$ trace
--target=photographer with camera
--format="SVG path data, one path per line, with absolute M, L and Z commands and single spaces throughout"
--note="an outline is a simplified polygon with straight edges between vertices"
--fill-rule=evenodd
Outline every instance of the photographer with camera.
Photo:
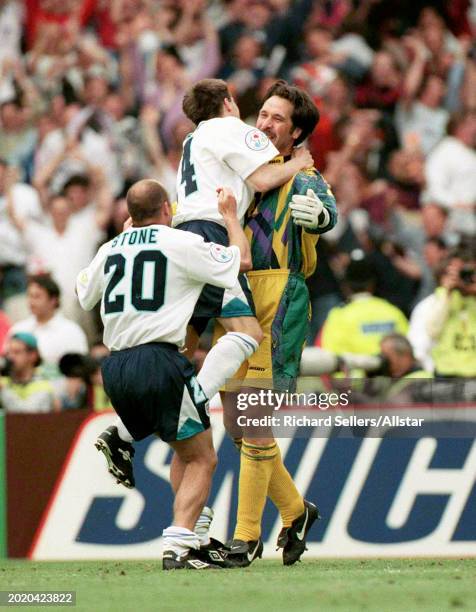
M 432 374 L 424 369 L 415 358 L 412 347 L 408 339 L 402 334 L 394 332 L 384 336 L 380 342 L 380 350 L 378 354 L 370 355 L 350 353 L 337 354 L 315 347 L 309 347 L 304 349 L 301 362 L 301 375 L 315 377 L 327 374 L 345 373 L 346 379 L 336 378 L 331 380 L 332 388 L 342 390 L 351 383 L 354 391 L 353 401 L 363 403 L 377 399 L 381 401 L 406 401 L 411 402 L 414 394 L 422 384 L 432 378 Z M 345 385 L 341 386 L 344 379 Z
M 427 306 L 426 330 L 433 342 L 432 354 L 434 362 L 436 376 L 451 377 L 471 377 L 476 376 L 476 249 L 474 245 L 468 244 L 463 244 L 451 253 L 437 288 Z
M 36 369 L 41 362 L 37 340 L 33 335 L 27 332 L 17 332 L 7 341 L 6 360 L 1 370 L 0 387 L 0 400 L 1 406 L 6 412 L 27 413 L 50 412 L 59 410 L 59 403 L 55 396 L 54 388 L 51 382 L 42 378 L 38 374 Z
M 91 409 L 95 411 L 111 410 L 112 406 L 109 399 L 104 390 L 101 369 L 101 364 L 110 353 L 106 346 L 101 342 L 97 342 L 92 346 L 89 354 L 69 353 L 62 356 L 59 362 L 59 370 L 63 376 L 61 380 L 56 386 L 56 391 L 59 398 L 62 410 L 73 409 Z

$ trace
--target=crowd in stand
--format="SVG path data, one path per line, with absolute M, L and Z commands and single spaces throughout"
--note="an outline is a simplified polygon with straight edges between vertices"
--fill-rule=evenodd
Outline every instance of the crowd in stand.
M 0 0 L 0 342 L 11 361 L 21 360 L 19 380 L 52 379 L 55 399 L 42 405 L 57 409 L 85 405 L 92 385 L 100 396 L 98 365 L 105 352 L 98 315 L 82 312 L 73 293 L 76 274 L 91 260 L 99 245 L 119 232 L 126 218 L 125 193 L 130 185 L 145 176 L 160 179 L 174 200 L 176 173 L 184 137 L 193 128 L 181 111 L 183 92 L 199 78 L 218 76 L 227 80 L 239 104 L 243 119 L 253 124 L 263 93 L 273 80 L 281 77 L 308 90 L 320 109 L 320 123 L 308 143 L 316 165 L 332 187 L 339 209 L 339 224 L 318 242 L 318 270 L 309 280 L 313 312 L 308 341 L 344 351 L 337 338 L 343 301 L 376 298 L 395 309 L 399 324 L 381 332 L 408 332 L 417 358 L 436 374 L 476 376 L 476 121 L 476 6 L 468 0 L 426 1 L 361 0 Z M 65 353 L 87 354 L 94 353 L 76 367 L 96 382 L 83 386 L 85 376 L 60 379 L 57 373 L 76 365 L 59 363 Z M 461 370 L 444 362 L 450 348 L 464 353 L 467 362 Z M 367 278 L 351 282 L 350 264 L 364 257 Z M 468 334 L 453 329 L 460 318 L 467 320 Z M 354 337 L 354 352 L 366 352 Z M 96 405 L 105 405 L 108 399 L 101 396 Z

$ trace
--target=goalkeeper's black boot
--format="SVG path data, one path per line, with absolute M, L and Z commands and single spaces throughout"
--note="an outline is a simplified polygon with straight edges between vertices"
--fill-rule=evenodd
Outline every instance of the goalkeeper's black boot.
M 247 567 L 257 558 L 261 558 L 263 551 L 263 543 L 261 539 L 254 541 L 247 541 L 235 539 L 227 543 L 227 561 L 232 564 L 233 567 Z
M 133 488 L 135 485 L 132 460 L 135 452 L 132 444 L 121 439 L 118 434 L 117 427 L 111 425 L 98 437 L 95 444 L 96 448 L 104 454 L 108 465 L 108 471 L 116 478 L 117 482 L 128 488 Z
M 306 549 L 306 538 L 309 531 L 314 522 L 321 518 L 317 507 L 311 502 L 304 500 L 305 511 L 293 521 L 290 527 L 282 529 L 278 537 L 277 544 L 278 549 L 283 547 L 283 565 L 291 565 L 298 561 Z
M 220 566 L 204 561 L 198 557 L 197 552 L 199 551 L 191 550 L 184 556 L 180 556 L 172 550 L 164 550 L 163 555 L 162 562 L 164 570 L 178 570 L 182 569 L 195 570 L 207 570 L 222 569 Z

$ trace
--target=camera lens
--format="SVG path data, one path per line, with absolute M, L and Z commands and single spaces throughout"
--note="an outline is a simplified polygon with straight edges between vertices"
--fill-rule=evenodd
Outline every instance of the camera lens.
M 475 281 L 476 271 L 472 266 L 465 266 L 460 270 L 459 274 L 460 280 L 465 284 L 471 284 Z

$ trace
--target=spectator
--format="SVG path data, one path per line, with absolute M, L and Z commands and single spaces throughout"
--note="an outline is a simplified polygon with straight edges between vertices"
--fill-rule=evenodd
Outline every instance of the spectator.
M 11 322 L 7 316 L 4 312 L 0 310 L 0 354 L 3 354 L 6 341 L 7 336 L 8 338 L 9 331 L 11 327 Z
M 63 192 L 65 197 L 71 205 L 74 223 L 83 223 L 86 218 L 90 227 L 95 225 L 100 230 L 105 230 L 110 220 L 112 201 L 111 195 L 104 177 L 99 167 L 90 167 L 94 176 L 84 175 L 74 175 L 66 182 L 63 188 Z
M 262 51 L 262 44 L 259 39 L 252 35 L 248 34 L 243 34 L 236 42 L 233 51 L 232 58 L 222 68 L 219 76 L 228 82 L 229 87 L 233 91 L 241 111 L 242 117 L 248 117 L 256 114 L 260 107 L 260 101 L 256 95 L 258 83 L 264 78 L 264 71 L 267 64 Z
M 33 154 L 32 165 L 34 170 L 36 163 L 36 155 L 38 150 L 41 146 L 47 136 L 56 129 L 60 119 L 59 115 L 54 115 L 54 112 L 48 108 L 41 114 L 39 116 L 37 120 L 37 128 L 35 146 Z M 64 109 L 59 107 L 58 111 L 61 115 Z M 55 98 L 58 100 L 64 101 L 62 97 Z M 33 174 L 29 179 L 33 181 Z M 51 107 L 55 106 L 53 101 Z
M 57 193 L 62 190 L 65 184 L 72 176 L 91 173 L 91 168 L 100 168 L 103 177 L 108 189 L 116 194 L 121 192 L 123 184 L 123 178 L 119 171 L 117 160 L 112 147 L 113 143 L 109 135 L 104 135 L 93 129 L 94 119 L 91 109 L 87 113 L 81 112 L 79 105 L 75 103 L 63 108 L 60 117 L 62 124 L 56 129 L 47 134 L 35 155 L 35 171 L 33 181 L 39 190 L 49 189 Z
M 244 2 L 236 0 L 230 4 L 234 7 L 232 20 L 219 31 L 221 49 L 224 59 L 228 58 L 238 38 L 245 32 L 258 36 L 263 44 L 267 54 L 271 54 L 276 47 L 282 47 L 286 56 L 286 66 L 292 65 L 299 57 L 298 45 L 302 37 L 303 26 L 313 7 L 313 2 L 309 0 L 298 0 L 290 5 L 287 11 L 281 13 L 275 12 L 271 2 L 259 0 L 248 0 Z
M 387 364 L 386 368 L 390 377 L 398 379 L 405 378 L 409 378 L 428 377 L 428 373 L 423 370 L 413 354 L 412 346 L 409 341 L 403 334 L 393 333 L 383 337 L 380 344 L 380 353 L 386 360 Z
M 338 152 L 330 154 L 327 159 L 328 163 L 325 173 L 327 179 L 332 185 L 338 176 L 343 165 L 350 161 L 357 164 L 364 169 L 369 178 L 382 178 L 385 174 L 385 168 L 389 154 L 396 144 L 396 138 L 393 127 L 380 111 L 372 109 L 363 109 L 353 112 L 340 126 L 340 138 L 344 144 Z
M 14 323 L 28 314 L 24 296 L 27 282 L 25 268 L 27 256 L 27 250 L 17 229 L 11 220 L 8 209 L 14 210 L 16 216 L 26 224 L 32 221 L 41 219 L 41 207 L 39 198 L 35 189 L 29 185 L 18 182 L 18 170 L 0 158 L 0 305 Z
M 352 109 L 352 91 L 348 82 L 341 76 L 337 76 L 328 86 L 319 105 L 320 119 L 318 125 L 310 137 L 308 144 L 314 159 L 316 168 L 320 169 L 325 167 L 327 160 L 327 153 L 339 150 L 342 145 L 339 133 L 338 126 L 347 121 L 350 116 Z
M 59 370 L 63 376 L 54 381 L 56 393 L 59 399 L 62 410 L 81 409 L 90 407 L 91 383 L 91 377 L 96 369 L 96 365 L 91 358 L 87 355 L 75 353 L 65 353 L 59 361 Z
M 4 0 L 0 7 L 0 39 L 2 42 L 0 56 L 0 69 L 5 60 L 19 60 L 21 51 L 22 21 L 23 16 L 22 12 L 22 8 L 19 3 L 14 0 Z
M 446 133 L 446 128 L 449 118 L 449 113 L 442 106 L 443 98 L 445 94 L 445 83 L 438 75 L 430 75 L 421 82 L 419 94 L 413 99 L 409 94 L 397 104 L 395 120 L 400 143 L 403 147 L 407 146 L 419 148 L 425 156 L 436 146 Z
M 444 138 L 428 157 L 426 161 L 425 171 L 427 184 L 425 199 L 437 202 L 448 209 L 450 213 L 450 224 L 452 228 L 461 233 L 475 235 L 476 231 L 475 209 L 476 205 L 476 154 L 474 150 L 476 143 L 476 111 L 468 111 L 457 117 L 451 122 L 449 129 L 450 135 Z
M 436 281 L 437 273 L 442 263 L 448 254 L 448 247 L 442 238 L 435 237 L 433 238 L 428 238 L 423 249 L 422 274 L 422 284 L 416 302 L 431 294 L 436 288 Z
M 421 194 L 422 190 L 425 186 L 424 165 L 425 161 L 423 154 L 419 146 L 415 146 L 407 141 L 404 146 L 404 148 L 393 151 L 389 157 L 386 169 L 387 174 L 393 189 L 396 194 L 396 199 L 401 209 L 416 210 L 420 210 L 421 200 Z
M 0 3 L 0 104 L 4 101 L 12 99 L 15 95 L 15 89 L 10 69 L 13 66 L 21 62 L 21 45 L 23 12 L 21 4 L 14 0 L 5 0 Z
M 64 317 L 59 310 L 60 304 L 60 290 L 58 286 L 49 275 L 38 275 L 30 277 L 28 284 L 28 302 L 31 314 L 29 318 L 15 324 L 10 331 L 12 335 L 21 332 L 33 333 L 37 339 L 40 353 L 46 366 L 53 372 L 62 356 L 67 353 L 77 353 L 86 354 L 88 350 L 88 344 L 85 334 L 78 324 Z
M 427 72 L 437 74 L 443 78 L 447 76 L 453 64 L 455 55 L 459 47 L 458 41 L 454 38 L 446 27 L 445 22 L 441 14 L 434 7 L 426 6 L 421 10 L 418 20 L 417 35 L 420 36 L 422 41 L 425 46 L 427 58 Z
M 373 60 L 369 75 L 365 81 L 357 87 L 356 94 L 356 101 L 358 107 L 365 108 L 371 108 L 392 113 L 398 100 L 402 94 L 403 89 L 402 76 L 394 57 L 389 52 L 381 50 L 375 54 Z
M 362 78 L 371 66 L 373 61 L 374 52 L 367 42 L 362 34 L 363 29 L 356 19 L 349 18 L 342 26 L 339 35 L 332 45 L 332 51 L 338 56 L 340 56 L 339 65 L 340 71 L 350 79 L 354 81 Z
M 373 241 L 369 256 L 376 271 L 377 281 L 375 288 L 375 294 L 386 300 L 398 308 L 408 317 L 415 302 L 421 284 L 422 274 L 422 267 L 412 252 L 404 247 L 391 235 L 379 235 Z
M 126 194 L 121 194 L 121 197 L 117 198 L 114 204 L 112 217 L 107 238 L 108 240 L 112 239 L 123 231 L 124 224 L 129 216 L 126 200 Z
M 143 155 L 147 160 L 136 176 L 144 176 L 144 169 L 148 162 L 150 168 L 149 175 L 156 178 L 166 189 L 172 201 L 174 201 L 176 196 L 176 169 L 178 162 L 175 165 L 171 160 L 173 153 L 173 143 L 169 142 L 168 152 L 165 154 L 159 132 L 160 112 L 153 107 L 145 105 L 142 109 L 139 120 L 140 127 L 139 131 L 141 140 L 140 145 L 143 151 Z M 184 118 L 176 123 L 173 130 L 173 135 L 185 124 L 185 132 L 188 133 L 192 128 L 188 119 Z M 183 139 L 179 136 L 178 141 L 180 141 L 180 159 Z
M 89 316 L 85 318 L 79 307 L 75 291 L 75 278 L 81 269 L 87 266 L 96 251 L 103 234 L 99 229 L 94 230 L 94 224 L 87 218 L 83 221 L 79 216 L 74 216 L 71 202 L 63 196 L 51 196 L 48 206 L 50 223 L 42 223 L 32 222 L 28 224 L 16 217 L 14 210 L 10 210 L 11 219 L 22 234 L 28 250 L 28 261 L 30 274 L 49 273 L 59 286 L 62 298 L 62 311 L 65 316 L 81 324 L 92 334 L 95 330 Z
M 7 344 L 6 356 L 10 364 L 9 373 L 0 379 L 0 401 L 3 408 L 6 412 L 17 413 L 34 413 L 59 411 L 59 402 L 55 399 L 54 388 L 50 381 L 43 379 L 36 373 L 36 369 L 41 362 L 40 355 L 36 338 L 31 333 L 23 332 L 17 332 L 10 337 Z
M 429 203 L 422 208 L 422 222 L 423 232 L 426 239 L 440 238 L 444 238 L 447 229 L 448 211 L 443 207 L 435 203 Z
M 441 277 L 439 286 L 426 302 L 426 330 L 433 343 L 432 354 L 436 375 L 447 377 L 476 377 L 476 252 L 474 245 L 457 248 L 450 256 L 447 265 Z
M 43 29 L 50 24 L 57 24 L 64 27 L 63 31 L 65 34 L 77 27 L 81 4 L 75 0 L 66 0 L 45 2 L 41 0 L 31 0 L 25 4 L 27 8 L 26 19 L 26 33 L 28 44 L 32 46 Z
M 435 203 L 429 203 L 421 209 L 421 225 L 408 223 L 402 214 L 395 213 L 392 219 L 393 231 L 397 241 L 412 252 L 421 270 L 421 282 L 415 303 L 417 303 L 433 292 L 436 287 L 436 274 L 442 262 L 448 253 L 448 247 L 454 245 L 457 237 L 447 229 L 448 211 Z
M 421 389 L 426 390 L 428 379 L 432 377 L 431 373 L 424 370 L 415 358 L 410 342 L 403 334 L 393 333 L 382 338 L 380 345 L 380 355 L 383 361 L 379 371 L 374 371 L 371 376 L 366 382 L 364 388 L 364 394 L 373 398 L 377 397 L 381 401 L 387 403 L 410 405 L 415 402 L 420 395 Z
M 148 129 L 146 130 L 144 124 L 131 114 L 127 114 L 127 102 L 120 91 L 110 91 L 104 103 L 104 118 L 108 125 L 110 135 L 113 139 L 121 174 L 126 184 L 134 182 L 145 173 L 151 174 L 152 170 L 151 161 L 148 157 L 146 147 L 144 143 L 148 136 Z M 151 131 L 157 128 L 157 124 L 149 127 Z M 160 116 L 157 111 L 157 123 Z M 144 107 L 141 116 L 146 112 Z
M 337 59 L 332 52 L 332 34 L 328 29 L 320 27 L 314 27 L 306 32 L 304 40 L 305 42 L 305 52 L 309 60 L 295 68 L 292 72 L 292 78 L 296 85 L 307 90 L 312 97 L 317 98 L 322 98 L 326 93 L 330 85 L 338 75 L 337 71 L 333 66 Z
M 188 86 L 192 83 L 201 79 L 213 76 L 218 70 L 220 62 L 217 34 L 212 24 L 207 21 L 203 14 L 197 13 L 196 17 L 201 23 L 200 27 L 203 32 L 203 41 L 204 47 L 202 60 L 199 65 L 189 67 L 175 44 L 163 46 L 157 51 L 155 61 L 156 71 L 153 79 L 144 83 L 141 93 L 141 100 L 159 110 L 163 118 L 161 128 L 161 134 L 166 141 L 170 139 L 175 126 L 184 116 L 182 109 L 182 98 Z M 132 88 L 132 83 L 138 77 L 132 71 L 129 76 L 130 81 L 128 86 Z
M 433 294 L 431 294 L 419 302 L 418 302 L 412 311 L 409 322 L 409 327 L 407 336 L 412 346 L 415 357 L 422 365 L 426 371 L 434 372 L 434 364 L 432 356 L 433 341 L 426 329 L 427 315 L 433 302 Z
M 4 157 L 10 163 L 18 167 L 21 171 L 21 175 L 23 179 L 27 178 L 31 176 L 33 154 L 36 142 L 36 129 L 28 119 L 27 111 L 18 100 L 9 100 L 0 105 L 0 156 Z

